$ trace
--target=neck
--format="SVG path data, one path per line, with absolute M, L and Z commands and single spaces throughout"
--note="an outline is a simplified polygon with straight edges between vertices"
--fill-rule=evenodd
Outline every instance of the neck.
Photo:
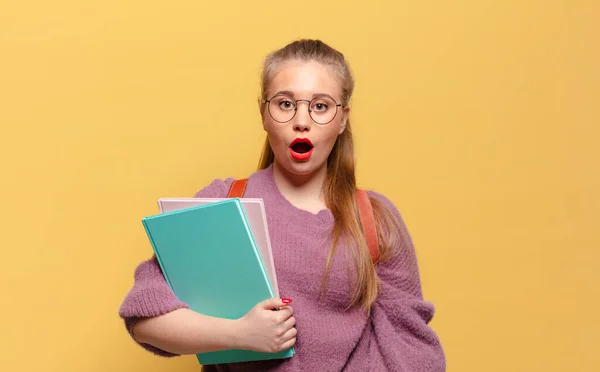
M 325 208 L 325 200 L 323 191 L 323 187 L 327 174 L 327 168 L 325 164 L 317 170 L 308 174 L 292 174 L 286 170 L 275 160 L 273 166 L 273 173 L 276 184 L 282 194 L 293 204 L 302 209 L 310 210 L 315 212 Z

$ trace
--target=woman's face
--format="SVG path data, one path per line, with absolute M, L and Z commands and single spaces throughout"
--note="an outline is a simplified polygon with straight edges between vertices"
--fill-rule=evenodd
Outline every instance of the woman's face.
M 288 61 L 282 65 L 270 83 L 266 94 L 271 103 L 265 104 L 261 114 L 264 128 L 268 135 L 270 144 L 275 156 L 275 161 L 288 172 L 295 175 L 307 175 L 315 172 L 326 166 L 326 162 L 338 136 L 344 131 L 350 109 L 335 105 L 341 103 L 341 90 L 334 68 L 312 61 Z M 312 117 L 309 113 L 309 107 L 311 111 Z

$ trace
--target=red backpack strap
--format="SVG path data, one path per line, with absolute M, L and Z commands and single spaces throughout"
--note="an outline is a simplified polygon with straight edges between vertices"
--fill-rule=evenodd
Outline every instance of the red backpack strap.
M 361 223 L 366 239 L 369 250 L 370 251 L 373 263 L 376 263 L 379 258 L 379 244 L 372 205 L 368 193 L 364 190 L 356 189 L 356 199 Z
M 230 198 L 242 198 L 244 195 L 246 187 L 247 181 L 247 179 L 238 179 L 240 180 L 235 180 L 232 184 L 229 190 L 227 197 Z

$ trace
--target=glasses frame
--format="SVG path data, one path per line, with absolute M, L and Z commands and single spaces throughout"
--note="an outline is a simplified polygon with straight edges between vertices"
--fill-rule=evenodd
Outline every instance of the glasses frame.
M 284 94 L 277 94 L 267 100 L 263 100 L 263 103 L 266 103 L 269 114 L 273 120 L 279 123 L 285 123 L 289 122 L 293 120 L 298 110 L 298 102 L 307 102 L 307 109 L 310 117 L 312 121 L 319 125 L 326 125 L 333 121 L 337 115 L 338 111 L 338 107 L 343 105 L 338 103 L 334 98 L 328 96 L 327 98 L 331 99 L 335 104 L 335 113 L 333 117 L 328 121 L 324 123 L 317 122 L 312 116 L 313 111 L 311 108 L 311 103 L 316 100 L 322 99 L 322 97 L 316 97 L 311 100 L 301 99 L 296 100 Z M 288 98 L 292 101 L 294 101 L 294 113 L 290 119 L 286 121 L 280 121 L 274 118 L 270 110 L 270 103 L 274 98 L 280 96 L 284 96 Z

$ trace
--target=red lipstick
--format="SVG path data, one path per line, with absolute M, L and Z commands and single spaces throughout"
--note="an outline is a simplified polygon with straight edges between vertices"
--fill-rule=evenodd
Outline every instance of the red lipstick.
M 290 144 L 290 153 L 292 157 L 296 160 L 301 161 L 306 161 L 311 157 L 314 147 L 309 139 L 305 138 L 297 138 Z

